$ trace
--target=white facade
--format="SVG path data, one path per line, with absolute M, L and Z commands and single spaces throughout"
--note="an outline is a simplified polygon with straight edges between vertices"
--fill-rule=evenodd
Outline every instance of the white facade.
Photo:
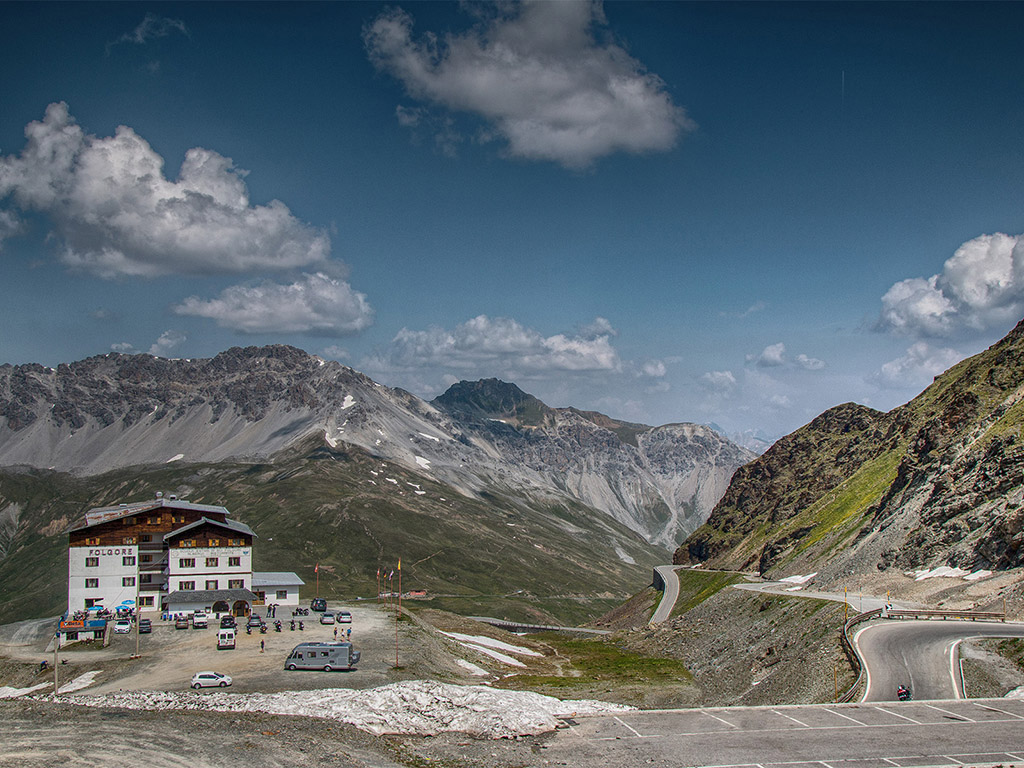
M 252 547 L 171 547 L 168 551 L 168 591 L 172 593 L 178 591 L 207 591 L 233 589 L 252 589 Z
M 293 572 L 258 572 L 253 574 L 253 584 L 252 591 L 261 597 L 266 605 L 275 604 L 283 606 L 298 606 L 300 601 L 299 589 L 305 583 Z
M 134 545 L 116 546 L 82 546 L 68 547 L 68 605 L 69 611 L 83 611 L 89 607 L 100 606 L 112 611 L 121 604 L 134 608 L 138 587 L 138 546 Z

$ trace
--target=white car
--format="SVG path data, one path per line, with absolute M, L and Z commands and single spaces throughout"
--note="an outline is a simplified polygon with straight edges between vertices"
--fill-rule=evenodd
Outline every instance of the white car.
M 346 611 L 340 611 L 337 615 L 337 621 L 340 623 L 351 623 L 352 620 L 350 612 Z
M 321 624 L 331 625 L 336 623 L 335 616 L 332 612 L 326 612 L 321 615 L 319 620 Z
M 125 634 L 130 633 L 132 626 L 131 621 L 122 619 L 115 622 L 114 627 L 114 633 L 121 634 Z
M 220 673 L 209 671 L 195 673 L 191 681 L 191 688 L 198 689 L 202 687 L 226 687 L 232 684 L 232 677 Z

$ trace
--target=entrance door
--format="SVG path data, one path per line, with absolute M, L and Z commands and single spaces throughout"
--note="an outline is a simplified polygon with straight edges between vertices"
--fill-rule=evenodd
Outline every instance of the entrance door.
M 244 600 L 237 600 L 232 607 L 232 614 L 237 617 L 247 616 L 249 612 L 249 603 Z

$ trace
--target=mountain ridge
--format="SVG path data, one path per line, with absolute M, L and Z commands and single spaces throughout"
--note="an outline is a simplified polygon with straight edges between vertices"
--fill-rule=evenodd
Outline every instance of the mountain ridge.
M 209 359 L 183 360 L 111 353 L 48 369 L 40 365 L 0 366 L 0 465 L 25 465 L 93 476 L 128 466 L 266 459 L 314 432 L 333 448 L 345 443 L 431 476 L 470 497 L 498 488 L 517 488 L 541 499 L 567 496 L 599 509 L 669 552 L 707 517 L 735 469 L 753 456 L 706 429 L 695 425 L 645 427 L 574 409 L 553 409 L 515 386 L 494 379 L 460 383 L 430 403 L 402 390 L 389 388 L 352 369 L 282 344 L 265 347 L 234 347 Z
M 776 443 L 758 459 L 741 468 L 706 523 L 676 549 L 674 563 L 703 563 L 716 567 L 756 568 L 761 573 L 780 573 L 786 569 L 820 570 L 819 579 L 838 578 L 841 573 L 930 568 L 945 565 L 969 569 L 1004 570 L 1024 566 L 1024 442 L 1024 324 L 1023 320 L 998 343 L 948 369 L 912 401 L 885 413 L 851 403 L 834 407 Z

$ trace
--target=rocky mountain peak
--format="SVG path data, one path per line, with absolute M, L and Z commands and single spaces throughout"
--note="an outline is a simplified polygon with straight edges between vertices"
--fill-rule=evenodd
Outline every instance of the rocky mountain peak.
M 508 421 L 518 426 L 538 426 L 551 411 L 543 402 L 512 384 L 493 378 L 475 381 L 461 381 L 453 385 L 444 393 L 433 400 L 432 404 L 460 418 L 475 420 L 499 420 Z

